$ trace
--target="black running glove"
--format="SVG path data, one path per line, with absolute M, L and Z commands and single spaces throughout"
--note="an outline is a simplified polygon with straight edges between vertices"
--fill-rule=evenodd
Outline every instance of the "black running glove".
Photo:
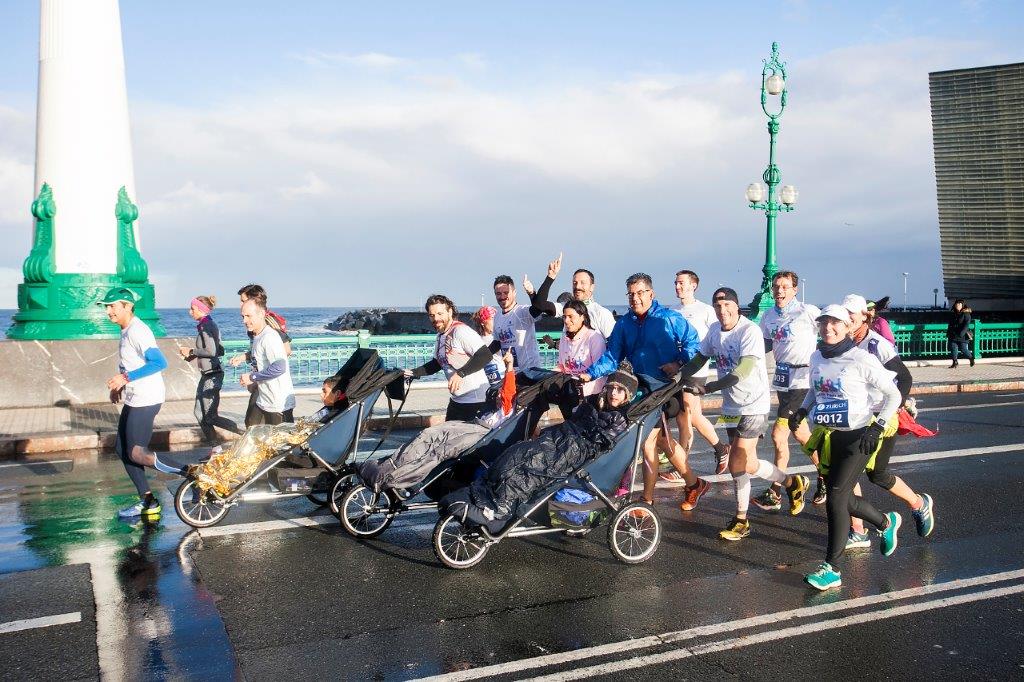
M 885 429 L 875 421 L 865 429 L 860 441 L 860 448 L 862 453 L 869 456 L 876 451 Z
M 799 428 L 801 423 L 808 417 L 808 411 L 802 407 L 797 409 L 789 419 L 788 424 L 791 431 L 795 433 Z

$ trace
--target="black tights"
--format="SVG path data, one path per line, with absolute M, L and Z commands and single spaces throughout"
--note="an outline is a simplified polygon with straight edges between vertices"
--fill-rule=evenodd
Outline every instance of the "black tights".
M 124 405 L 120 414 L 115 449 L 121 460 L 130 479 L 135 486 L 140 497 L 144 497 L 150 490 L 146 477 L 144 467 L 131 459 L 131 453 L 137 447 L 147 450 L 152 436 L 154 420 L 161 407 L 161 404 L 147 406 L 135 407 Z
M 826 561 L 835 567 L 845 548 L 850 527 L 852 515 L 880 529 L 886 525 L 886 519 L 875 507 L 865 500 L 853 495 L 853 488 L 870 457 L 861 452 L 859 442 L 865 428 L 849 431 L 834 430 L 831 435 L 831 461 L 827 478 L 827 496 L 828 538 Z

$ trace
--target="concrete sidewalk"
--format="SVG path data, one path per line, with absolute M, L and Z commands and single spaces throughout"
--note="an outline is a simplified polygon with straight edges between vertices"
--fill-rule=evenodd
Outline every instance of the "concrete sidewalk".
M 58 407 L 12 408 L 0 410 L 0 458 L 25 454 L 113 447 L 120 407 L 109 403 Z M 965 364 L 950 370 L 946 361 L 932 363 L 908 362 L 915 380 L 914 394 L 1007 390 L 1024 391 L 1024 358 L 985 358 L 972 368 Z M 201 442 L 201 432 L 196 425 L 192 401 L 176 400 L 164 404 L 156 420 L 153 447 L 158 450 Z M 423 382 L 414 385 L 396 428 L 422 428 L 442 420 L 449 396 L 443 382 Z M 248 395 L 233 391 L 223 395 L 220 413 L 237 422 L 242 423 Z M 319 391 L 308 390 L 297 395 L 296 415 L 311 414 L 320 408 Z M 374 407 L 369 428 L 383 428 L 387 421 L 388 407 L 384 399 Z M 720 398 L 712 396 L 705 399 L 705 405 L 712 409 L 720 406 Z

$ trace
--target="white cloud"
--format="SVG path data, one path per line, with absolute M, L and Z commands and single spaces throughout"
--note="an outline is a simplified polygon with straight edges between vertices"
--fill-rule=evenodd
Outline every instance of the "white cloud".
M 315 172 L 307 172 L 304 184 L 299 186 L 281 188 L 280 193 L 287 199 L 295 200 L 302 197 L 323 195 L 330 189 L 329 185 L 322 180 Z
M 408 60 L 395 56 L 377 52 L 371 52 L 356 54 L 333 52 L 326 52 L 313 50 L 294 55 L 294 58 L 310 66 L 322 67 L 341 64 L 365 67 L 376 69 L 387 69 L 408 63 Z
M 141 201 L 145 254 L 154 272 L 170 272 L 200 289 L 234 291 L 240 281 L 256 280 L 273 287 L 280 305 L 413 304 L 436 289 L 473 301 L 497 271 L 537 271 L 560 248 L 569 262 L 593 267 L 611 304 L 618 300 L 614 282 L 641 267 L 666 280 L 685 262 L 703 269 L 708 282 L 723 280 L 748 289 L 759 283 L 765 218 L 746 208 L 742 190 L 762 173 L 769 153 L 765 121 L 758 104 L 759 63 L 748 72 L 647 74 L 585 83 L 549 76 L 543 86 L 514 90 L 464 81 L 440 69 L 456 88 L 416 82 L 408 76 L 363 82 L 340 73 L 318 73 L 315 87 L 298 78 L 290 90 L 229 96 L 214 107 L 182 107 L 149 101 L 132 103 L 137 180 Z M 783 119 L 777 158 L 785 178 L 802 189 L 797 212 L 780 217 L 780 253 L 785 264 L 805 271 L 820 292 L 848 287 L 860 271 L 814 261 L 810 248 L 842 244 L 853 222 L 860 242 L 894 258 L 918 258 L 937 274 L 937 232 L 926 73 L 953 65 L 984 63 L 983 48 L 973 44 L 920 40 L 868 46 L 790 61 L 789 104 Z M 392 56 L 314 54 L 315 59 L 387 67 L 403 61 Z M 0 152 L 0 216 L 26 208 L 3 191 L 3 164 L 19 157 Z M 368 254 L 335 271 L 331 259 L 351 251 Z M 267 260 L 251 258 L 272 244 Z

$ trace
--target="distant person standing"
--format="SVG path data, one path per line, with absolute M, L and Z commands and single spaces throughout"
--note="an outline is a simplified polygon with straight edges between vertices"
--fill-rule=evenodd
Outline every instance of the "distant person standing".
M 119 347 L 119 373 L 107 381 L 111 402 L 116 403 L 124 399 L 119 419 L 115 448 L 139 496 L 138 502 L 117 512 L 120 518 L 144 517 L 155 520 L 161 512 L 161 506 L 149 487 L 143 466 L 132 460 L 141 458 L 141 452 L 133 455 L 136 450 L 145 451 L 152 437 L 154 421 L 165 399 L 165 388 L 161 373 L 167 366 L 167 361 L 158 347 L 153 333 L 143 321 L 134 315 L 134 307 L 137 297 L 130 289 L 120 287 L 109 290 L 99 304 L 105 306 L 108 318 L 121 328 Z
M 218 326 L 211 316 L 212 311 L 216 304 L 216 296 L 196 296 L 190 301 L 189 314 L 197 323 L 197 335 L 194 348 L 179 347 L 179 353 L 186 362 L 195 362 L 200 374 L 196 393 L 194 413 L 206 440 L 211 441 L 215 439 L 215 427 L 220 427 L 236 433 L 240 431 L 234 422 L 218 414 L 221 392 L 224 376 L 221 360 L 224 353 Z
M 257 371 L 244 373 L 239 381 L 243 387 L 255 386 L 258 424 L 276 425 L 285 421 L 284 411 L 294 409 L 294 391 L 284 344 L 279 334 L 267 322 L 266 307 L 256 298 L 246 301 L 242 306 L 242 318 L 246 329 L 253 334 L 252 344 L 250 354 Z
M 969 358 L 970 366 L 974 366 L 975 362 L 973 354 L 970 349 L 971 334 L 970 330 L 971 322 L 971 309 L 967 308 L 963 299 L 956 299 L 953 304 L 947 326 L 947 336 L 949 352 L 952 362 L 950 368 L 958 368 L 958 352 Z
M 292 351 L 291 344 L 291 338 L 286 331 L 286 321 L 282 316 L 267 310 L 267 324 L 278 333 L 284 346 L 286 355 L 290 356 Z M 250 299 L 258 300 L 266 310 L 268 303 L 267 294 L 264 288 L 258 284 L 248 284 L 237 290 L 242 306 Z M 245 417 L 245 425 L 249 426 L 260 423 L 260 417 L 256 405 L 257 394 L 254 388 L 250 390 L 250 396 Z M 252 356 L 253 333 L 249 332 L 250 352 L 234 355 L 228 362 L 232 367 L 236 367 L 245 362 L 249 363 L 252 370 L 257 371 Z M 293 414 L 294 398 L 292 398 L 292 407 L 287 409 L 284 414 L 285 421 L 293 422 Z

